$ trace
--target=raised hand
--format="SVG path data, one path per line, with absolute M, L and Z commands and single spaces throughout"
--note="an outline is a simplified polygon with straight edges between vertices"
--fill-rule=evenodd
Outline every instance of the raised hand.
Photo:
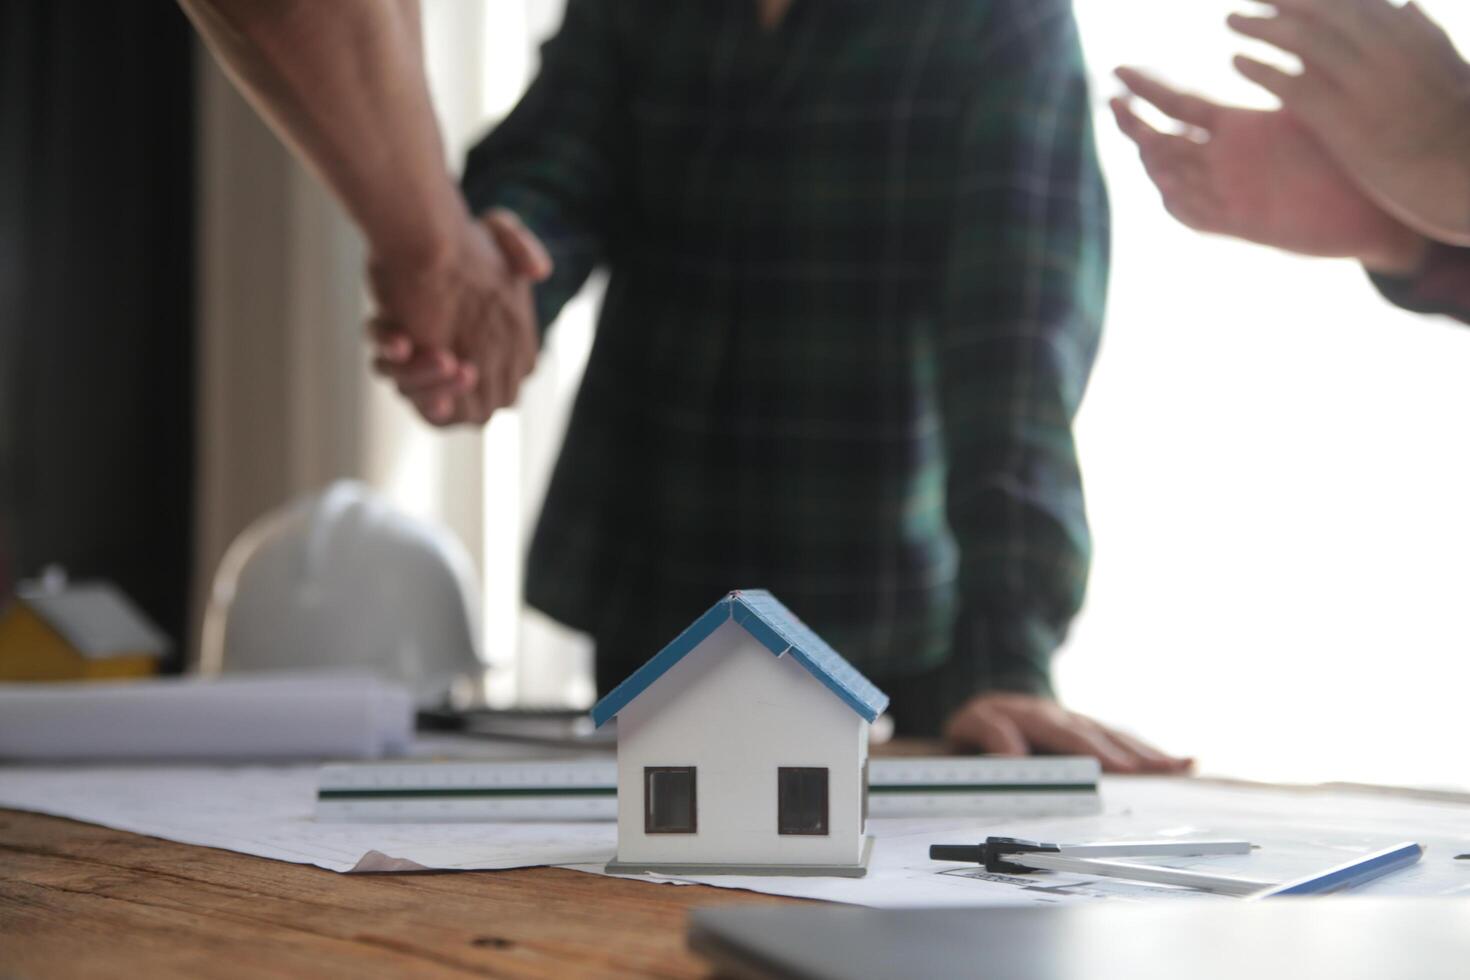
M 375 370 L 394 383 L 427 421 L 435 425 L 484 424 L 496 410 L 514 403 L 522 380 L 534 366 L 539 343 L 531 286 L 551 273 L 551 261 L 535 236 L 510 212 L 497 209 L 477 221 L 465 221 L 457 240 L 430 264 L 402 264 L 376 259 L 370 264 L 370 280 L 379 309 L 368 325 L 376 349 Z
M 1120 129 L 1138 145 L 1145 169 L 1160 191 L 1167 210 L 1184 224 L 1199 231 L 1227 235 L 1308 255 L 1355 258 L 1378 272 L 1408 272 L 1417 265 L 1425 247 L 1424 239 L 1380 208 L 1359 189 L 1308 131 L 1287 111 L 1266 112 L 1227 107 L 1177 91 L 1137 71 L 1124 68 L 1116 73 L 1131 92 L 1187 128 L 1185 133 L 1161 133 L 1138 116 L 1126 99 L 1113 99 L 1112 107 Z
M 1242 55 L 1234 59 L 1237 70 L 1278 97 L 1369 195 L 1400 219 L 1427 236 L 1453 244 L 1470 245 L 1470 66 L 1461 59 L 1447 35 L 1412 2 L 1400 8 L 1387 0 L 1269 0 L 1275 15 L 1263 17 L 1232 15 L 1228 21 L 1233 30 L 1299 56 L 1305 68 L 1296 76 Z

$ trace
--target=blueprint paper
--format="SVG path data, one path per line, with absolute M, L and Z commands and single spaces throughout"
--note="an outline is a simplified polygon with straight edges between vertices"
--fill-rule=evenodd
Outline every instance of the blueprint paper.
M 1156 863 L 1273 880 L 1294 878 L 1403 840 L 1416 840 L 1429 848 L 1421 864 L 1358 889 L 1375 895 L 1470 895 L 1470 861 L 1454 861 L 1454 855 L 1470 851 L 1470 803 L 1439 802 L 1368 793 L 1231 786 L 1187 779 L 1103 777 L 1104 812 L 1091 816 L 992 819 L 982 822 L 955 818 L 873 819 L 868 828 L 876 840 L 868 876 L 861 879 L 758 877 L 642 878 L 651 882 L 692 882 L 886 908 L 1070 903 L 1097 900 L 1236 901 L 1187 890 L 1064 874 L 990 875 L 978 867 L 931 862 L 926 855 L 930 843 L 974 843 L 991 834 L 1066 842 L 1155 839 L 1244 838 L 1261 846 L 1252 855 L 1184 858 Z M 317 824 L 313 819 L 317 766 L 210 766 L 0 766 L 0 806 L 58 815 L 157 837 L 342 871 L 480 870 L 555 865 L 598 874 L 616 850 L 614 823 L 390 824 Z

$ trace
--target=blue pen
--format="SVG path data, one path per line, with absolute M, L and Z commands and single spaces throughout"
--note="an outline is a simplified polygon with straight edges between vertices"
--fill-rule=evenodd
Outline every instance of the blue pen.
M 1247 897 L 1254 899 L 1291 895 L 1313 895 L 1324 894 L 1355 886 L 1415 863 L 1422 857 L 1424 849 L 1417 843 L 1405 842 L 1319 872 L 1261 890 Z

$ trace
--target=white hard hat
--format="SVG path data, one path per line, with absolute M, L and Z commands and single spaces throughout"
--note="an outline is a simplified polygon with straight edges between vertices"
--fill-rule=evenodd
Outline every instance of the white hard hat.
M 475 568 L 460 542 L 446 529 L 399 513 L 362 484 L 345 480 L 256 520 L 229 548 L 214 579 L 203 627 L 200 668 L 205 673 L 315 668 L 365 668 L 409 686 L 421 706 L 438 705 L 461 678 L 477 683 L 483 675 Z

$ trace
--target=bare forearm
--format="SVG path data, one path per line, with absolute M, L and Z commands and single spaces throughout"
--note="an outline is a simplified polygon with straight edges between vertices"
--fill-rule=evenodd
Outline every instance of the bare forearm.
M 417 0 L 350 0 L 325 4 L 315 0 L 179 0 L 220 63 L 261 114 L 330 187 L 366 234 L 375 255 L 431 263 L 466 214 L 446 166 L 424 72 Z

